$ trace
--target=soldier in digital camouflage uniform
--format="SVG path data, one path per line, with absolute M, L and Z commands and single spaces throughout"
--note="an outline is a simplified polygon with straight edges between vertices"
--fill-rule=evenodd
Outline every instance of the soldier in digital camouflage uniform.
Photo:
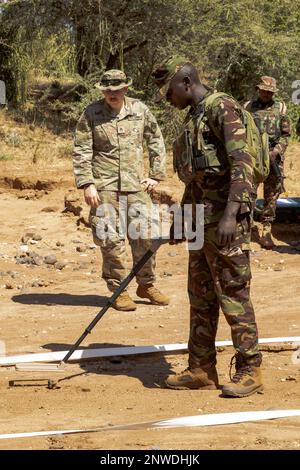
M 89 105 L 82 114 L 77 125 L 74 146 L 73 161 L 76 184 L 78 188 L 83 188 L 86 202 L 91 206 L 90 217 L 94 242 L 101 247 L 103 262 L 102 274 L 110 291 L 114 291 L 120 284 L 126 275 L 125 265 L 126 261 L 125 240 L 126 234 L 131 247 L 134 263 L 145 253 L 151 242 L 148 237 L 133 239 L 126 233 L 122 233 L 120 220 L 124 215 L 119 213 L 119 201 L 128 201 L 125 215 L 128 219 L 128 225 L 145 212 L 145 207 L 150 207 L 151 201 L 149 194 L 161 180 L 165 179 L 166 173 L 165 167 L 166 159 L 165 148 L 161 132 L 155 118 L 146 105 L 140 101 L 126 96 L 127 91 L 132 82 L 121 70 L 110 70 L 105 72 L 98 87 L 103 92 L 104 98 Z M 168 298 L 153 285 L 155 278 L 155 256 L 153 255 L 140 271 L 137 277 L 138 288 L 136 293 L 139 297 L 149 299 L 152 304 L 165 305 L 169 302 Z M 136 306 L 126 290 L 115 301 L 114 307 L 119 310 L 135 310 Z M 146 141 L 150 163 L 149 177 L 144 179 L 143 145 Z M 106 208 L 108 203 L 117 211 L 115 224 L 108 221 Z M 105 236 L 104 231 L 109 229 L 109 236 Z
M 272 224 L 275 220 L 276 210 L 276 202 L 280 195 L 284 190 L 283 180 L 284 176 L 284 155 L 288 146 L 288 139 L 290 135 L 290 125 L 289 120 L 286 114 L 287 110 L 285 103 L 274 98 L 274 94 L 278 91 L 276 84 L 276 80 L 272 77 L 262 76 L 257 86 L 258 94 L 257 99 L 245 103 L 244 107 L 247 111 L 251 112 L 257 125 L 262 132 L 267 132 L 269 136 L 270 170 L 269 175 L 263 184 L 264 200 L 264 204 L 261 216 L 262 230 L 259 240 L 261 245 L 267 249 L 271 249 L 275 246 L 271 234 Z
M 187 369 L 181 373 L 169 376 L 166 381 L 167 387 L 178 389 L 214 389 L 219 386 L 216 365 L 216 353 L 215 344 L 220 306 L 231 329 L 233 344 L 236 350 L 235 373 L 228 384 L 223 387 L 223 396 L 248 396 L 263 388 L 260 369 L 262 357 L 258 347 L 258 335 L 254 312 L 250 297 L 250 283 L 251 275 L 249 259 L 250 239 L 250 222 L 254 199 L 252 158 L 246 149 L 246 139 L 245 128 L 241 120 L 242 110 L 238 103 L 231 97 L 227 95 L 215 99 L 209 112 L 205 113 L 205 100 L 214 93 L 201 83 L 196 68 L 183 58 L 175 57 L 170 59 L 153 72 L 154 79 L 160 90 L 157 100 L 164 97 L 176 108 L 183 109 L 190 106 L 183 128 L 174 145 L 174 155 L 175 163 L 185 159 L 182 139 L 186 139 L 187 130 L 192 141 L 193 158 L 197 157 L 204 166 L 185 178 L 183 166 L 179 175 L 186 185 L 182 203 L 204 204 L 204 246 L 199 250 L 190 250 L 189 257 L 188 291 L 190 302 L 189 364 Z M 203 155 L 198 155 L 198 143 L 203 137 L 204 149 Z M 221 165 L 210 166 L 210 159 L 217 156 Z M 205 124 L 200 134 L 199 114 Z

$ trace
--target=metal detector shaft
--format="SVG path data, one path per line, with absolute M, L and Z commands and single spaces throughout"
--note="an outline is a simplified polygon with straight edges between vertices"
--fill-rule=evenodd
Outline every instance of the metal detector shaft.
M 151 248 L 148 250 L 136 264 L 126 278 L 122 281 L 120 285 L 114 292 L 112 296 L 108 299 L 106 304 L 96 316 L 73 346 L 70 349 L 63 359 L 62 358 L 61 364 L 66 363 L 75 350 L 77 349 L 82 342 L 95 326 L 115 301 L 118 297 L 125 289 L 140 270 L 162 244 L 169 241 L 166 239 L 158 239 L 153 241 Z

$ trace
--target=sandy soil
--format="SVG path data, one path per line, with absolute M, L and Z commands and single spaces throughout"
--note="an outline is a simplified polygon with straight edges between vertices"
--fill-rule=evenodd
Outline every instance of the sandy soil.
M 0 229 L 0 286 L 1 308 L 0 340 L 5 341 L 7 355 L 66 349 L 81 333 L 103 304 L 107 294 L 106 286 L 100 278 L 101 262 L 98 250 L 93 247 L 90 231 L 71 212 L 63 213 L 64 198 L 73 188 L 71 164 L 68 158 L 34 159 L 34 148 L 28 144 L 26 152 L 18 151 L 18 158 L 0 162 L 0 198 L 2 223 Z M 218 391 L 174 391 L 163 388 L 163 379 L 172 371 L 178 371 L 186 366 L 187 354 L 153 355 L 101 360 L 69 365 L 61 376 L 60 388 L 55 390 L 37 386 L 9 387 L 8 382 L 12 379 L 49 377 L 49 373 L 20 373 L 9 367 L 0 369 L 1 404 L 0 433 L 80 428 L 133 423 L 206 413 L 300 408 L 300 366 L 292 363 L 292 351 L 287 347 L 264 351 L 263 369 L 265 392 L 243 399 L 223 399 Z M 60 437 L 0 441 L 0 449 L 300 449 L 299 417 L 222 427 L 118 431 Z M 85 342 L 84 347 L 127 345 L 141 345 L 186 342 L 188 335 L 188 300 L 186 291 L 187 269 L 187 252 L 184 245 L 166 246 L 161 248 L 157 258 L 157 284 L 172 298 L 168 307 L 156 307 L 137 299 L 135 294 L 136 284 L 132 282 L 129 291 L 137 301 L 138 309 L 134 312 L 123 313 L 110 310 Z M 273 252 L 267 252 L 254 243 L 251 255 L 253 276 L 252 295 L 261 337 L 290 336 L 300 335 L 299 311 L 300 299 L 299 280 L 300 256 L 289 242 L 300 240 L 299 226 L 276 226 L 274 231 L 278 246 Z M 28 242 L 29 249 L 41 257 L 53 254 L 64 266 L 62 270 L 47 264 L 35 265 L 17 264 L 15 257 L 20 255 L 21 239 L 28 231 L 43 237 L 34 243 Z M 287 159 L 287 187 L 290 195 L 300 195 L 300 144 L 292 144 Z M 219 350 L 218 362 L 221 384 L 228 380 L 228 369 L 233 349 Z M 229 328 L 221 315 L 218 339 L 230 339 Z M 166 185 L 179 196 L 182 188 L 169 169 L 170 179 Z M 43 190 L 35 190 L 37 180 L 55 182 Z M 11 186 L 25 187 L 22 191 Z M 82 252 L 76 248 L 85 245 Z

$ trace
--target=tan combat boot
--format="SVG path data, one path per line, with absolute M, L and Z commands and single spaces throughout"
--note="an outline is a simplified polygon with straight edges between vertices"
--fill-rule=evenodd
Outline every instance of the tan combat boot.
M 259 391 L 263 390 L 261 370 L 260 367 L 256 367 L 245 363 L 237 357 L 236 367 L 236 371 L 229 384 L 223 386 L 222 391 L 222 396 L 239 397 L 246 397 L 255 393 Z
M 169 303 L 169 298 L 158 290 L 159 289 L 155 288 L 153 284 L 147 284 L 143 285 L 138 285 L 138 287 L 136 293 L 140 298 L 146 298 L 150 300 L 151 304 L 158 305 L 168 305 Z
M 115 301 L 112 305 L 116 310 L 125 311 L 131 311 L 136 310 L 136 305 L 132 299 L 129 295 L 127 291 L 123 291 Z
M 261 234 L 259 243 L 263 248 L 271 250 L 272 249 L 275 247 L 275 244 L 271 233 L 272 227 L 271 223 L 267 222 L 269 223 L 264 223 L 262 229 L 262 234 Z
M 213 390 L 218 389 L 219 385 L 217 371 L 215 366 L 208 365 L 193 369 L 188 368 L 182 372 L 175 375 L 171 375 L 167 377 L 165 383 L 168 388 L 179 390 L 197 389 L 206 390 Z

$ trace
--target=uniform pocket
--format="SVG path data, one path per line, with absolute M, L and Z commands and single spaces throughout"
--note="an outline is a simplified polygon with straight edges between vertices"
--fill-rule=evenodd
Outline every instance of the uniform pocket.
M 252 276 L 251 273 L 249 258 L 249 253 L 241 249 L 241 247 L 234 247 L 228 251 L 227 255 L 223 255 L 223 260 L 224 266 L 221 272 L 221 278 L 225 287 L 237 287 L 242 286 L 250 281 Z

